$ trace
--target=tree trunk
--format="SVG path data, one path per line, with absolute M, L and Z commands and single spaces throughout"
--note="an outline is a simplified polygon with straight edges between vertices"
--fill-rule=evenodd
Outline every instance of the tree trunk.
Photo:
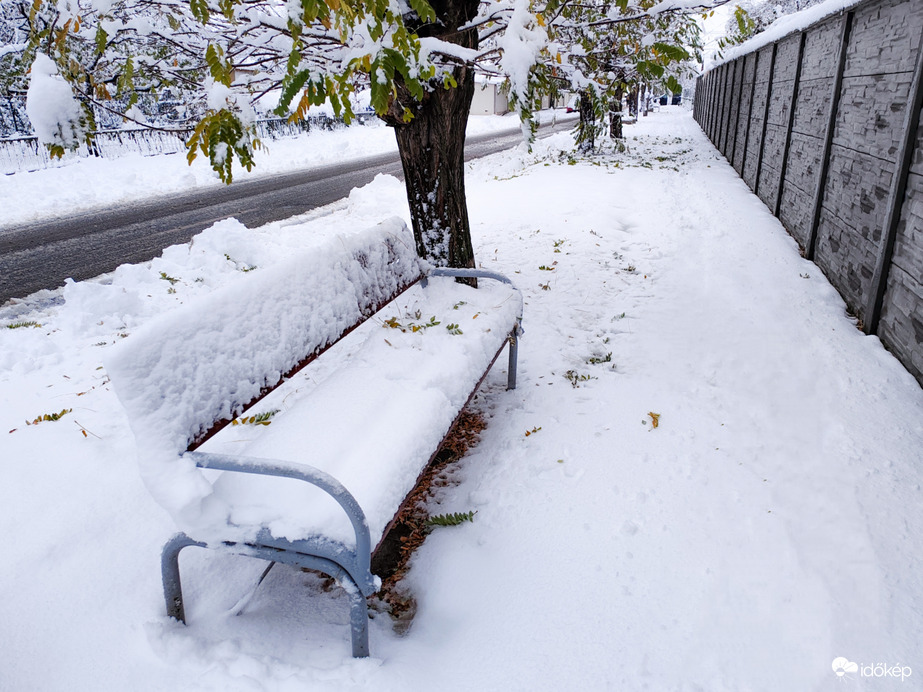
M 623 90 L 619 87 L 615 92 L 614 98 L 610 102 L 609 106 L 610 118 L 610 122 L 609 137 L 615 139 L 623 139 L 622 120 L 622 104 Z
M 585 90 L 580 92 L 578 107 L 579 117 L 578 134 L 576 140 L 580 150 L 583 152 L 592 152 L 595 148 L 595 113 L 592 99 L 589 93 Z
M 394 127 L 403 168 L 411 218 L 418 254 L 439 266 L 470 268 L 475 266 L 466 201 L 464 178 L 464 148 L 466 127 L 474 92 L 474 70 L 466 65 L 453 69 L 457 87 L 446 89 L 441 83 L 433 84 L 420 101 L 414 99 L 400 82 L 396 80 L 397 92 L 387 113 L 381 116 L 388 125 Z M 438 0 L 430 3 L 437 15 L 437 22 L 416 27 L 411 22 L 408 27 L 422 36 L 436 36 L 468 48 L 476 48 L 478 43 L 477 31 L 472 29 L 458 32 L 456 28 L 472 20 L 478 11 L 478 0 Z M 403 122 L 404 107 L 409 109 L 413 116 L 409 122 Z
M 394 127 L 403 169 L 408 202 L 418 254 L 439 266 L 475 267 L 466 200 L 464 173 L 464 147 L 466 126 L 474 91 L 474 71 L 459 67 L 456 71 L 457 88 L 447 89 L 438 86 L 421 100 L 409 106 L 414 116 L 407 124 L 393 112 L 385 121 Z M 401 98 L 401 109 L 407 101 Z

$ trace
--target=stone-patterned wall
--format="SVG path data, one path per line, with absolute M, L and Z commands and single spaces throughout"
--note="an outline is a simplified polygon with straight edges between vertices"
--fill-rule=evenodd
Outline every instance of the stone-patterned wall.
M 797 240 L 807 258 L 816 261 L 869 333 L 876 333 L 923 385 L 923 128 L 921 124 L 923 55 L 923 0 L 869 0 L 713 69 L 700 78 L 693 115 L 722 154 Z

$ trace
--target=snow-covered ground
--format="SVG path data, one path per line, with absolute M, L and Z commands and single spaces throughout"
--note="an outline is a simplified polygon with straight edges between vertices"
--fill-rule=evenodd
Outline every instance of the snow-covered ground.
M 323 234 L 366 227 L 390 215 L 408 216 L 401 183 L 385 176 L 325 210 L 253 230 L 225 221 L 146 265 L 125 266 L 103 280 L 69 284 L 55 304 L 45 295 L 0 309 L 0 324 L 37 323 L 0 331 L 0 530 L 3 536 L 0 690 L 706 690 L 920 690 L 923 677 L 923 390 L 874 337 L 858 331 L 837 293 L 705 138 L 686 111 L 670 106 L 626 128 L 627 149 L 586 160 L 572 156 L 572 138 L 563 134 L 468 165 L 469 206 L 480 264 L 515 277 L 526 298 L 518 389 L 505 392 L 502 366 L 489 379 L 476 403 L 490 423 L 455 475 L 458 484 L 439 491 L 437 512 L 477 511 L 475 522 L 435 531 L 417 553 L 408 579 L 419 608 L 409 633 L 396 635 L 385 616 L 372 620 L 372 659 L 350 659 L 346 599 L 311 575 L 276 567 L 240 616 L 232 614 L 264 565 L 188 550 L 183 565 L 189 626 L 164 617 L 158 551 L 174 528 L 139 480 L 131 432 L 101 366 L 110 347 L 156 315 L 247 275 L 243 268 L 271 266 Z M 17 188 L 3 204 L 26 208 L 80 185 L 81 166 L 1 182 Z M 177 157 L 143 160 L 135 170 L 165 193 Z M 840 657 L 856 664 L 837 676 L 832 663 Z M 58 421 L 30 422 L 68 409 Z

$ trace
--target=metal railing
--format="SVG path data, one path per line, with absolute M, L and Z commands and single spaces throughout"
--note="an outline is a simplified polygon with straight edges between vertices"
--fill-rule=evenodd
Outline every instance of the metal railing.
M 178 128 L 174 130 L 160 130 L 141 128 L 123 129 L 101 130 L 95 133 L 92 146 L 81 144 L 74 153 L 66 155 L 64 159 L 51 159 L 46 147 L 33 136 L 0 138 L 0 174 L 10 174 L 32 171 L 66 165 L 76 157 L 116 158 L 132 153 L 148 156 L 186 152 L 186 142 L 193 132 L 193 128 Z M 266 140 L 275 140 L 319 130 L 331 130 L 347 127 L 342 119 L 324 115 L 313 115 L 297 122 L 291 122 L 282 118 L 264 119 L 257 121 L 257 137 Z M 374 113 L 359 113 L 354 121 L 364 125 L 375 119 Z

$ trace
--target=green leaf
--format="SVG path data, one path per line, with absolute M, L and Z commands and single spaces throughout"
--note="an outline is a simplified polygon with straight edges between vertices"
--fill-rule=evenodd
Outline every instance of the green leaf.
M 436 22 L 436 13 L 426 0 L 409 0 L 410 6 L 423 22 Z
M 190 0 L 190 8 L 194 17 L 203 25 L 208 23 L 210 16 L 208 5 L 208 0 Z
M 122 70 L 119 74 L 116 81 L 117 92 L 117 96 L 124 96 L 125 94 L 133 91 L 134 79 L 134 61 L 130 55 L 126 59 Z
M 286 76 L 282 83 L 282 91 L 279 104 L 274 112 L 281 117 L 285 117 L 288 113 L 292 102 L 295 96 L 300 92 L 311 77 L 311 72 L 308 70 L 303 70 L 291 76 Z M 323 83 L 320 87 L 323 94 Z
M 95 39 L 96 50 L 97 54 L 102 54 L 107 46 L 108 40 L 108 34 L 103 28 L 102 24 L 100 24 L 97 29 Z
M 216 82 L 229 86 L 231 82 L 231 68 L 225 58 L 223 48 L 214 44 L 209 44 L 206 49 L 206 61 L 211 75 Z
M 672 61 L 680 62 L 689 59 L 690 57 L 689 53 L 679 45 L 658 42 L 653 44 L 654 49 L 659 53 Z
M 434 515 L 427 520 L 426 525 L 430 529 L 438 526 L 440 527 L 457 526 L 466 522 L 472 522 L 477 511 L 469 511 L 471 512 Z

